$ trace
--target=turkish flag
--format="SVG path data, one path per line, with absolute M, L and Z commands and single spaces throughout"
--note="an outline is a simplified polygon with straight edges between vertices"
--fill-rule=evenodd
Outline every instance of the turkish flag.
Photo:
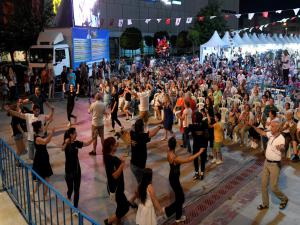
M 168 17 L 165 22 L 167 24 L 165 25 L 170 25 L 171 21 L 170 17 L 169 19 Z
M 198 21 L 202 21 L 200 22 L 204 21 L 205 17 L 203 16 L 199 16 L 198 19 Z
M 265 18 L 268 18 L 268 12 L 266 11 L 264 12 L 262 12 L 262 16 Z

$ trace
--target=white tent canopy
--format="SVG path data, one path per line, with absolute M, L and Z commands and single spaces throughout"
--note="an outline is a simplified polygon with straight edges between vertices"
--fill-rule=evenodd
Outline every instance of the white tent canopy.
M 245 44 L 242 39 L 238 33 L 237 32 L 233 38 L 233 42 L 234 40 L 235 45 L 239 46 L 240 45 L 245 45 Z
M 226 47 L 230 47 L 222 40 L 216 30 L 213 35 L 209 41 L 202 45 L 200 46 L 203 47 L 219 48 Z
M 250 39 L 250 38 L 247 33 L 244 33 L 243 38 L 242 39 L 245 44 L 250 45 L 256 44 Z
M 227 47 L 232 47 L 234 44 L 235 46 L 235 44 L 230 35 L 228 31 L 226 31 L 222 39 L 223 42 L 227 45 L 229 46 Z
M 251 38 L 254 44 L 257 45 L 261 44 L 261 42 L 255 33 L 253 33 Z

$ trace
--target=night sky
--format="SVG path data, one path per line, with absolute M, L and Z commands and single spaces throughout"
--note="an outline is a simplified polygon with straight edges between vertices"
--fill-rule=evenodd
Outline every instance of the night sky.
M 240 0 L 240 12 L 243 13 L 253 12 L 260 11 L 260 12 L 263 11 L 273 10 L 286 9 L 300 8 L 300 0 Z

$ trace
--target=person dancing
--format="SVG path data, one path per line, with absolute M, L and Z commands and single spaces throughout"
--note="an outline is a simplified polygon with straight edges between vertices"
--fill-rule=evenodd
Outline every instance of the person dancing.
M 174 117 L 171 103 L 171 99 L 170 99 L 169 95 L 165 95 L 164 99 L 163 108 L 164 111 L 163 116 L 163 122 L 165 133 L 164 137 L 161 140 L 163 141 L 168 139 L 168 132 L 173 136 L 174 134 L 172 130 L 173 122 Z
M 167 158 L 170 165 L 169 180 L 170 184 L 172 188 L 175 193 L 175 200 L 172 204 L 162 210 L 164 211 L 166 216 L 169 217 L 173 215 L 174 213 L 176 214 L 176 218 L 175 222 L 178 223 L 183 222 L 186 220 L 186 216 L 182 215 L 182 210 L 183 204 L 185 200 L 184 194 L 180 181 L 180 165 L 186 163 L 188 163 L 199 157 L 201 153 L 206 149 L 202 148 L 195 154 L 186 158 L 180 158 L 175 154 L 175 150 L 177 143 L 176 139 L 172 136 L 168 141 L 168 147 Z
M 76 139 L 77 137 L 77 133 L 75 128 L 70 128 L 65 132 L 64 136 L 64 140 L 63 144 L 62 149 L 65 153 L 65 178 L 67 185 L 68 190 L 67 192 L 67 196 L 70 201 L 71 197 L 74 190 L 74 207 L 78 208 L 79 197 L 81 178 L 81 169 L 79 160 L 78 155 L 78 150 L 84 147 L 86 147 L 92 144 L 94 139 L 96 138 L 96 134 L 93 138 L 86 142 L 80 141 Z M 76 211 L 73 215 L 77 215 Z
M 125 166 L 125 157 L 118 158 L 115 154 L 117 150 L 118 144 L 114 137 L 109 137 L 104 140 L 103 149 L 103 159 L 108 182 L 107 186 L 110 193 L 115 193 L 115 199 L 117 206 L 115 214 L 108 218 L 104 220 L 104 225 L 110 225 L 114 223 L 119 224 L 122 218 L 126 215 L 129 210 L 130 203 L 128 201 L 124 192 L 124 179 L 123 170 Z
M 117 87 L 115 86 L 112 87 L 111 109 L 111 114 L 112 130 L 109 132 L 115 132 L 115 122 L 122 128 L 120 129 L 124 129 L 124 128 L 118 118 L 118 110 L 119 100 L 119 96 L 117 91 Z
M 71 84 L 67 95 L 68 95 L 67 100 L 67 118 L 69 122 L 68 125 L 69 128 L 72 124 L 71 122 L 71 118 L 74 118 L 75 120 L 75 125 L 77 121 L 77 117 L 73 115 L 72 114 L 75 104 L 75 99 L 79 92 L 79 88 L 78 86 L 76 93 L 75 90 L 74 86 L 75 85 Z

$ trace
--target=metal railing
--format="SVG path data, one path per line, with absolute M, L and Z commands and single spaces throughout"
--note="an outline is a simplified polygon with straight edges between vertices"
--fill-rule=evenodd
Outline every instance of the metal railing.
M 12 200 L 18 208 L 25 219 L 30 225 L 99 225 L 99 224 L 75 207 L 51 185 L 42 178 L 29 166 L 25 164 L 23 160 L 19 157 L 11 147 L 0 138 L 0 174 L 2 182 L 2 190 L 6 191 Z M 38 183 L 40 184 L 35 194 L 33 195 L 34 188 Z

